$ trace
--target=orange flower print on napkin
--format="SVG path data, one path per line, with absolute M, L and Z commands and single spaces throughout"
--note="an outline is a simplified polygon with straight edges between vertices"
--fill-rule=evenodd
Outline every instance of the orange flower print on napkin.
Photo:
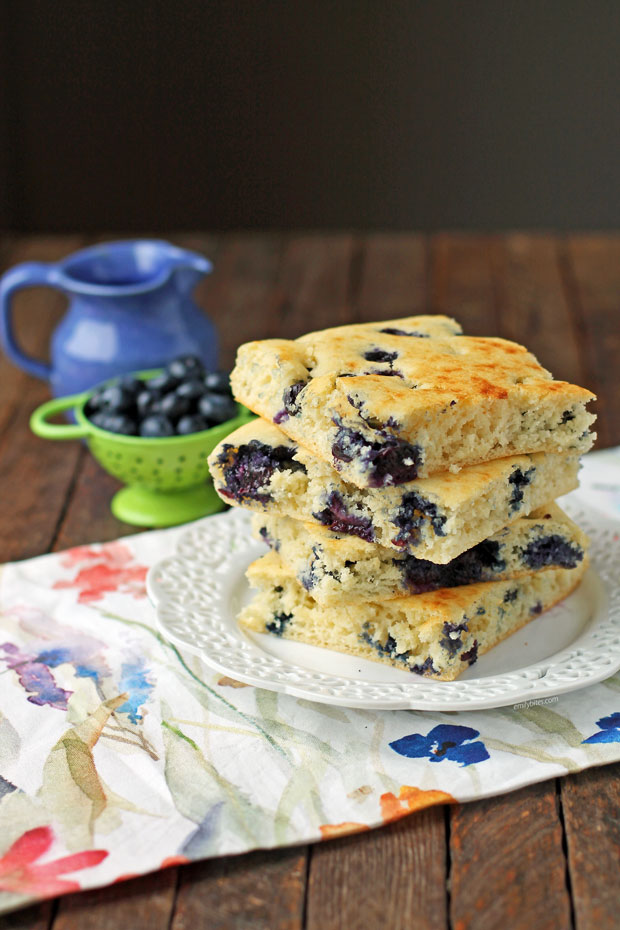
M 383 794 L 380 799 L 382 820 L 386 823 L 396 820 L 416 810 L 443 803 L 458 803 L 451 794 L 437 789 L 424 790 L 413 786 L 401 786 L 398 798 L 391 792 Z
M 338 824 L 326 824 L 319 827 L 323 839 L 327 839 L 369 830 L 369 826 L 365 824 L 356 822 L 343 822 Z
M 413 786 L 401 786 L 398 797 L 390 791 L 380 796 L 381 817 L 385 824 L 399 819 L 416 810 L 443 803 L 458 803 L 451 794 L 437 789 L 424 790 Z M 371 829 L 368 825 L 357 822 L 343 822 L 338 824 L 326 824 L 319 827 L 323 839 L 327 839 L 359 832 Z

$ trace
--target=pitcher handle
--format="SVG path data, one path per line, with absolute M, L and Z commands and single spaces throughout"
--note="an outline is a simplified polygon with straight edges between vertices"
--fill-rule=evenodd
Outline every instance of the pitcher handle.
M 29 374 L 44 380 L 50 378 L 51 366 L 42 360 L 38 360 L 24 354 L 17 344 L 14 334 L 12 316 L 12 298 L 15 292 L 25 288 L 44 285 L 46 286 L 59 287 L 57 270 L 55 264 L 36 262 L 25 262 L 14 267 L 5 274 L 0 281 L 0 341 L 8 357 L 17 365 Z

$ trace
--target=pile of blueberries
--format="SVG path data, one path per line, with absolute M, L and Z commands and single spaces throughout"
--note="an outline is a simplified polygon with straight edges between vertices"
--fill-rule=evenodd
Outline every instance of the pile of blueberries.
M 188 435 L 213 427 L 237 416 L 237 406 L 232 396 L 228 373 L 220 371 L 207 372 L 199 358 L 189 354 L 172 360 L 161 373 L 146 381 L 127 374 L 103 386 L 92 395 L 85 407 L 85 414 L 95 426 L 113 433 L 148 438 L 163 438 L 178 435 Z

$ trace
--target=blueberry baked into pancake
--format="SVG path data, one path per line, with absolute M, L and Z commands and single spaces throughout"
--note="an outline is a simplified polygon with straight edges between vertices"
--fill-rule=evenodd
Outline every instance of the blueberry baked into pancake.
M 344 326 L 305 335 L 295 341 L 275 339 L 246 343 L 239 348 L 231 380 L 236 399 L 270 422 L 358 487 L 384 488 L 468 465 L 531 452 L 566 452 L 578 455 L 590 448 L 593 437 L 588 429 L 595 418 L 585 407 L 595 396 L 586 389 L 553 378 L 524 347 L 504 339 L 467 337 L 456 322 L 443 316 L 416 316 L 399 320 Z
M 543 453 L 515 456 L 463 468 L 458 474 L 446 473 L 396 486 L 361 489 L 343 480 L 342 475 L 287 437 L 275 425 L 257 418 L 230 434 L 213 451 L 208 460 L 216 491 L 227 503 L 262 512 L 279 514 L 324 526 L 335 531 L 439 563 L 446 563 L 521 516 L 576 487 L 579 464 L 576 454 Z
M 508 579 L 557 568 L 573 569 L 583 561 L 588 542 L 584 532 L 553 503 L 520 518 L 445 564 L 439 564 L 378 545 L 371 546 L 355 536 L 336 533 L 324 527 L 276 515 L 256 514 L 253 519 L 253 534 L 276 551 L 300 583 L 319 605 L 337 606 L 344 600 L 379 600 L 429 592 L 441 588 Z
M 554 569 L 515 579 L 444 588 L 427 593 L 383 601 L 365 600 L 347 601 L 328 607 L 318 605 L 287 568 L 276 552 L 272 551 L 248 567 L 248 579 L 260 591 L 239 616 L 240 625 L 252 631 L 266 633 L 381 662 L 431 678 L 453 680 L 495 645 L 568 595 L 582 579 L 587 559 L 572 569 Z

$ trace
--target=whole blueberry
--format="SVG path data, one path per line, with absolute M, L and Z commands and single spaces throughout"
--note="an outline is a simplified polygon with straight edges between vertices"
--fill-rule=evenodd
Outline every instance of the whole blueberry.
M 123 412 L 128 410 L 134 405 L 134 395 L 119 385 L 114 384 L 105 388 L 102 392 L 99 398 L 100 409 L 112 412 Z
M 93 398 L 90 398 L 87 402 L 84 407 L 84 412 L 87 418 L 92 420 L 94 416 L 98 414 L 99 408 L 97 403 L 93 403 Z
M 162 438 L 172 436 L 176 433 L 170 420 L 161 414 L 155 414 L 145 418 L 140 425 L 139 430 L 140 436 L 147 438 Z
M 187 379 L 188 377 L 199 376 L 204 373 L 204 367 L 202 362 L 196 355 L 184 355 L 176 358 L 168 364 L 167 369 L 168 373 L 179 381 Z
M 102 413 L 98 415 L 96 425 L 103 429 L 113 433 L 125 435 L 136 435 L 137 431 L 136 423 L 132 418 L 121 413 Z
M 130 374 L 119 377 L 114 384 L 135 397 L 142 389 L 143 385 L 143 381 Z
M 177 391 L 164 395 L 157 403 L 157 412 L 174 421 L 178 419 L 189 412 L 191 405 L 191 399 L 180 395 Z
M 143 418 L 151 413 L 155 412 L 155 403 L 161 399 L 161 391 L 142 389 L 136 398 L 136 405 L 139 417 Z
M 106 428 L 104 424 L 109 414 L 95 411 L 91 415 L 87 409 L 86 414 L 91 423 L 98 427 L 102 429 Z
M 203 380 L 195 378 L 192 378 L 181 383 L 176 389 L 176 393 L 178 396 L 186 398 L 191 401 L 195 401 L 205 393 L 205 386 Z
M 88 415 L 102 409 L 104 405 L 102 399 L 105 389 L 99 389 L 91 396 L 86 405 L 85 410 L 86 414 Z
M 206 394 L 199 400 L 198 407 L 199 413 L 211 424 L 219 424 L 236 416 L 237 412 L 236 402 L 229 395 L 215 394 Z
M 231 392 L 229 374 L 224 371 L 214 371 L 206 374 L 204 378 L 204 384 L 208 391 L 219 394 L 230 394 Z
M 167 371 L 166 371 L 144 383 L 149 390 L 161 391 L 161 394 L 165 394 L 173 390 L 178 386 L 180 379 L 175 377 Z
M 178 435 L 187 435 L 202 431 L 209 428 L 209 424 L 205 418 L 199 414 L 182 416 L 177 424 L 176 431 Z

